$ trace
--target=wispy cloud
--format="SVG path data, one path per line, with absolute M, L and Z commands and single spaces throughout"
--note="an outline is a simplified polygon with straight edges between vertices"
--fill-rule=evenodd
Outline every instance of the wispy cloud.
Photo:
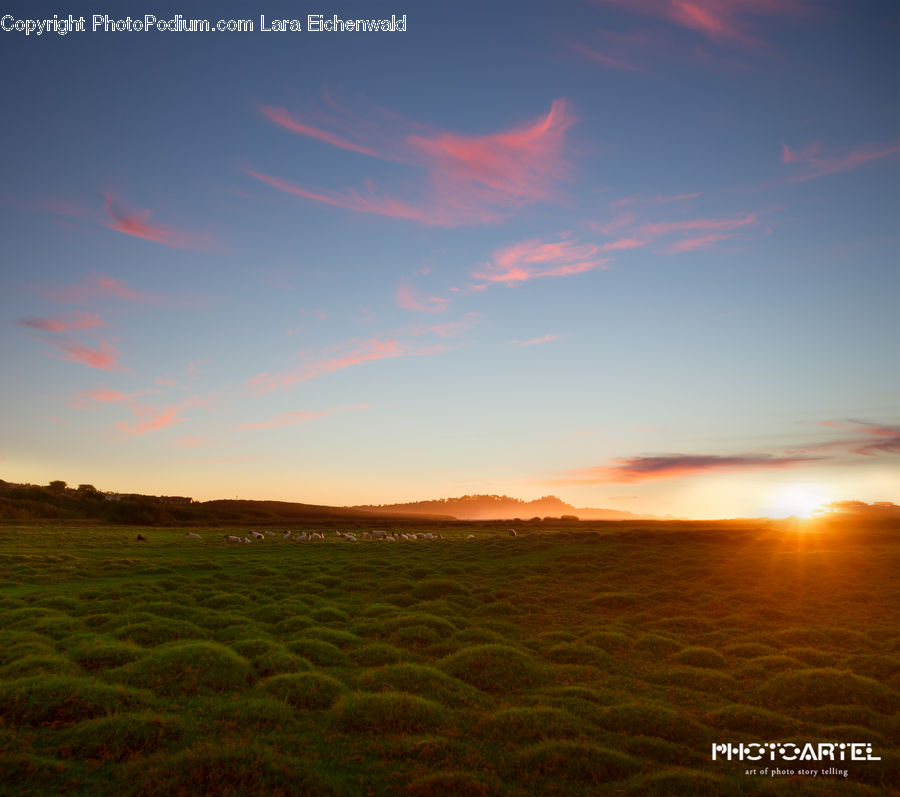
M 796 166 L 800 171 L 790 178 L 792 182 L 801 182 L 834 174 L 853 170 L 873 161 L 897 155 L 900 151 L 900 142 L 880 143 L 871 143 L 837 152 L 825 152 L 821 144 L 817 142 L 793 151 L 787 144 L 782 144 L 781 159 L 783 163 Z
M 80 284 L 58 287 L 40 287 L 35 289 L 38 294 L 45 298 L 55 302 L 66 304 L 82 304 L 89 300 L 109 298 L 124 301 L 155 305 L 162 302 L 161 297 L 137 291 L 128 286 L 124 281 L 102 275 L 92 274 Z
M 734 237 L 733 235 L 727 234 L 711 234 L 709 235 L 686 239 L 680 241 L 672 244 L 663 250 L 666 254 L 675 254 L 702 249 L 708 248 L 714 243 Z
M 565 336 L 561 334 L 548 334 L 543 336 L 534 338 L 527 340 L 513 340 L 509 341 L 509 345 L 513 345 L 521 347 L 531 346 L 541 344 L 558 340 Z
M 415 292 L 413 288 L 408 283 L 404 282 L 398 288 L 395 295 L 396 304 L 400 307 L 411 311 L 427 313 L 439 313 L 446 310 L 449 300 L 438 296 L 421 296 Z
M 156 407 L 135 403 L 128 404 L 135 419 L 133 422 L 118 422 L 115 428 L 129 437 L 142 435 L 180 424 L 187 419 L 182 414 L 188 407 L 200 405 L 205 403 L 200 397 L 192 396 L 179 403 L 160 407 Z
M 153 210 L 129 207 L 111 192 L 106 192 L 103 197 L 104 203 L 102 212 L 95 207 L 70 201 L 51 198 L 40 199 L 26 204 L 30 209 L 70 218 L 81 219 L 104 226 L 123 234 L 148 240 L 174 248 L 201 251 L 207 251 L 216 248 L 212 236 L 204 232 L 192 232 L 173 226 L 150 222 Z
M 618 6 L 629 12 L 664 21 L 676 26 L 699 34 L 718 44 L 733 45 L 749 49 L 760 49 L 766 47 L 758 19 L 766 17 L 789 17 L 802 18 L 815 13 L 815 6 L 806 0 L 690 0 L 594 0 L 601 4 Z
M 368 409 L 372 405 L 366 404 L 346 406 L 322 411 L 314 411 L 302 410 L 278 414 L 265 421 L 243 424 L 237 428 L 241 430 L 257 430 L 302 425 L 316 419 L 326 417 L 339 412 L 354 410 Z
M 576 120 L 565 99 L 553 100 L 550 111 L 536 120 L 500 133 L 484 135 L 471 135 L 425 129 L 422 125 L 402 124 L 409 129 L 392 134 L 381 132 L 384 138 L 393 138 L 393 149 L 402 156 L 354 142 L 358 135 L 340 135 L 297 119 L 283 109 L 268 108 L 265 112 L 270 119 L 296 133 L 317 139 L 336 147 L 375 157 L 406 161 L 425 170 L 425 178 L 418 198 L 402 199 L 377 191 L 371 183 L 362 190 L 352 189 L 341 191 L 308 188 L 281 177 L 246 168 L 247 174 L 281 191 L 322 203 L 358 212 L 388 216 L 444 227 L 497 222 L 524 205 L 557 199 L 557 183 L 567 178 L 570 170 L 565 147 L 566 133 Z
M 812 463 L 823 458 L 811 456 L 737 455 L 696 455 L 670 454 L 661 456 L 621 458 L 613 460 L 612 464 L 572 470 L 561 475 L 556 481 L 571 484 L 589 484 L 635 482 L 657 479 L 679 478 L 717 472 L 788 468 Z
M 72 406 L 80 408 L 89 408 L 94 405 L 113 404 L 125 404 L 131 402 L 138 397 L 150 393 L 159 393 L 160 391 L 152 389 L 146 389 L 129 393 L 125 393 L 107 387 L 102 386 L 90 391 L 80 391 L 73 398 L 71 402 Z
M 475 312 L 468 312 L 460 319 L 456 321 L 439 324 L 435 324 L 428 327 L 428 331 L 442 338 L 448 338 L 457 336 L 477 326 L 480 322 L 481 316 Z
M 105 201 L 106 226 L 123 234 L 159 243 L 173 248 L 193 250 L 208 250 L 213 248 L 213 241 L 208 234 L 189 232 L 172 226 L 151 223 L 152 210 L 138 208 L 130 209 L 119 199 L 107 191 L 104 197 Z
M 603 248 L 593 244 L 578 244 L 572 241 L 543 242 L 538 239 L 532 239 L 495 251 L 492 260 L 472 276 L 490 283 L 501 283 L 512 285 L 538 278 L 572 275 L 604 267 L 611 259 L 598 257 Z
M 53 355 L 65 361 L 82 364 L 92 368 L 108 371 L 125 371 L 118 361 L 119 352 L 113 345 L 102 339 L 98 347 L 93 348 L 69 337 L 50 337 L 44 339 L 46 343 L 61 351 L 63 355 Z
M 351 340 L 343 344 L 329 347 L 320 353 L 307 356 L 302 364 L 297 367 L 278 374 L 262 373 L 248 380 L 250 388 L 259 393 L 282 389 L 351 367 L 378 360 L 414 356 L 425 356 L 437 353 L 446 349 L 445 345 L 421 346 L 393 337 L 388 339 L 372 338 L 363 341 Z
M 267 106 L 261 106 L 260 110 L 262 114 L 276 124 L 294 133 L 316 139 L 323 142 L 339 148 L 378 158 L 385 156 L 363 145 L 355 143 L 326 130 L 307 124 L 292 116 L 288 110 L 284 108 Z
M 49 318 L 42 318 L 32 317 L 20 319 L 16 322 L 24 327 L 47 332 L 65 332 L 102 326 L 108 326 L 96 314 L 88 312 L 77 312 Z

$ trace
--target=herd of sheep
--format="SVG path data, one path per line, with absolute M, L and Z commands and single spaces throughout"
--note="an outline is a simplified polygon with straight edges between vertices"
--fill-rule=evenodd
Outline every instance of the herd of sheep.
M 348 542 L 357 542 L 361 540 L 368 540 L 392 542 L 435 541 L 445 539 L 442 534 L 437 534 L 430 532 L 390 532 L 383 530 L 372 530 L 361 533 L 356 533 L 344 531 L 335 531 L 334 536 L 341 540 Z M 223 534 L 223 544 L 251 544 L 264 541 L 268 537 L 277 537 L 278 533 L 271 531 L 249 531 L 250 536 L 243 536 L 231 534 Z M 285 531 L 280 535 L 283 541 L 307 543 L 319 541 L 324 542 L 326 538 L 324 532 L 299 532 Z M 197 533 L 189 531 L 184 535 L 187 540 L 203 541 L 203 537 Z M 518 537 L 517 532 L 513 529 L 508 529 L 508 537 Z M 147 537 L 142 534 L 137 534 L 137 541 L 146 541 Z M 465 539 L 470 540 L 476 540 L 475 534 L 468 534 Z
M 361 539 L 366 540 L 376 540 L 389 542 L 432 541 L 444 539 L 443 535 L 430 532 L 425 533 L 403 532 L 389 532 L 382 530 L 371 530 L 360 534 L 344 531 L 335 531 L 334 536 L 341 540 L 348 542 L 357 542 Z M 224 544 L 251 544 L 264 541 L 268 537 L 277 537 L 278 533 L 271 531 L 260 532 L 251 531 L 249 537 L 229 534 L 224 534 Z M 281 536 L 282 540 L 303 543 L 320 541 L 325 542 L 325 534 L 320 532 L 300 532 L 284 531 Z M 201 539 L 200 535 L 189 531 L 185 536 L 189 539 Z M 470 535 L 470 539 L 474 539 L 474 535 Z

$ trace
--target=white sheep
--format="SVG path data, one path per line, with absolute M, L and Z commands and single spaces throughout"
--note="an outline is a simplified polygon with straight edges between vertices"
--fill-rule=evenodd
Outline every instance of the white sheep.
M 202 539 L 200 535 L 192 532 L 188 532 L 184 535 L 187 539 L 200 540 Z
M 226 543 L 241 543 L 242 541 L 240 537 L 235 535 L 229 535 L 227 534 L 223 536 Z

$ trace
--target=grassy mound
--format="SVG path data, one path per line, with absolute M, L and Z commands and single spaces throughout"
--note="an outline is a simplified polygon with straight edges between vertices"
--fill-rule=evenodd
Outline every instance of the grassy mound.
M 541 780 L 540 794 L 570 794 L 576 787 L 580 793 L 588 784 L 598 785 L 628 777 L 640 769 L 640 763 L 628 755 L 593 744 L 570 741 L 550 741 L 523 748 L 516 756 L 514 765 L 517 774 L 525 780 Z
M 289 651 L 309 660 L 318 666 L 334 666 L 343 665 L 348 662 L 347 654 L 336 646 L 323 640 L 304 637 L 289 641 L 286 645 Z
M 488 692 L 518 692 L 545 682 L 548 678 L 547 670 L 519 649 L 504 645 L 487 644 L 465 648 L 441 661 L 439 666 L 452 676 Z
M 416 779 L 407 785 L 403 793 L 408 797 L 487 797 L 496 793 L 496 784 L 488 783 L 472 774 L 458 771 L 440 771 Z
M 430 699 L 448 706 L 476 706 L 484 704 L 485 699 L 483 694 L 469 685 L 434 667 L 414 664 L 395 664 L 368 670 L 357 677 L 357 683 L 360 688 L 367 691 L 401 691 Z
M 119 641 L 112 636 L 89 634 L 75 636 L 71 641 L 68 650 L 68 655 L 81 666 L 90 671 L 97 671 L 120 666 L 130 663 L 144 653 L 143 649 L 132 643 Z
M 157 797 L 162 794 L 172 797 L 194 797 L 198 795 L 215 795 L 219 797 L 244 797 L 249 794 L 258 794 L 270 797 L 328 797 L 336 794 L 335 790 L 303 761 L 260 745 L 243 742 L 203 743 L 177 754 L 158 754 L 147 760 L 130 764 L 126 769 L 126 780 L 134 784 L 134 793 L 139 797 Z
M 36 675 L 81 675 L 81 669 L 73 662 L 64 656 L 53 653 L 30 654 L 19 658 L 0 669 L 0 680 L 11 680 Z
M 859 676 L 848 670 L 839 670 L 831 668 L 812 668 L 785 672 L 772 677 L 757 689 L 757 694 L 768 705 L 789 708 L 799 706 L 823 706 L 831 704 L 853 704 L 866 705 L 884 713 L 895 712 L 900 706 L 900 695 L 873 679 Z
M 738 732 L 771 739 L 783 737 L 795 731 L 797 727 L 797 721 L 782 714 L 764 709 L 743 705 L 731 704 L 711 712 L 707 717 L 708 723 L 716 727 Z
M 243 689 L 249 685 L 253 677 L 253 668 L 248 661 L 229 648 L 214 642 L 174 642 L 154 649 L 146 656 L 121 669 L 125 681 L 131 684 L 149 688 L 166 695 L 208 693 Z
M 631 784 L 627 793 L 636 797 L 671 797 L 671 795 L 691 795 L 691 797 L 730 797 L 745 794 L 741 788 L 723 777 L 691 769 L 674 769 L 666 771 L 653 773 L 637 779 Z
M 118 627 L 112 631 L 113 635 L 120 640 L 129 641 L 145 647 L 150 647 L 177 640 L 194 639 L 204 639 L 209 636 L 206 631 L 195 624 L 182 620 L 155 617 L 145 622 L 133 623 Z
M 718 669 L 727 667 L 727 662 L 724 656 L 716 650 L 707 647 L 692 646 L 683 649 L 674 655 L 670 660 L 676 663 L 701 668 L 711 668 Z
M 58 752 L 65 759 L 82 758 L 119 761 L 139 756 L 145 756 L 172 745 L 180 739 L 184 730 L 184 722 L 174 715 L 162 715 L 152 712 L 119 713 L 82 722 L 72 726 L 64 733 Z
M 516 746 L 556 739 L 584 738 L 590 734 L 591 728 L 572 714 L 566 711 L 546 706 L 531 706 L 505 709 L 495 713 L 486 724 L 485 733 L 491 738 L 505 741 Z
M 425 731 L 439 726 L 447 720 L 447 713 L 438 703 L 401 692 L 388 692 L 376 693 L 356 692 L 343 696 L 334 707 L 335 714 L 340 725 L 346 731 L 366 731 L 378 733 L 409 733 Z
M 259 689 L 268 695 L 282 700 L 297 708 L 310 709 L 322 709 L 329 708 L 345 690 L 344 684 L 328 675 L 314 672 L 277 675 L 267 679 L 258 685 Z
M 704 742 L 708 735 L 707 731 L 682 712 L 657 703 L 643 702 L 630 702 L 601 708 L 598 714 L 602 726 L 610 731 L 632 735 L 642 735 L 658 737 L 670 741 L 690 744 Z
M 0 683 L 0 724 L 55 726 L 69 724 L 110 713 L 123 708 L 134 708 L 146 706 L 152 702 L 152 696 L 146 692 L 117 685 L 106 684 L 92 678 L 63 676 L 34 676 Z

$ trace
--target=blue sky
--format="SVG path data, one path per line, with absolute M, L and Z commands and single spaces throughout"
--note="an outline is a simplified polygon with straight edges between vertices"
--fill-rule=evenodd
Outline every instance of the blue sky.
M 900 425 L 898 373 L 898 12 L 894 3 L 751 2 L 747 0 L 597 0 L 575 3 L 348 5 L 337 8 L 207 3 L 132 9 L 134 16 L 253 19 L 258 30 L 244 33 L 74 32 L 65 36 L 1 31 L 6 111 L 0 130 L 5 158 L 0 194 L 4 392 L 0 472 L 9 481 L 93 483 L 102 489 L 343 504 L 402 501 L 486 491 L 530 498 L 553 492 L 574 504 L 696 517 L 786 514 L 834 500 L 896 500 Z M 258 20 L 313 14 L 366 18 L 407 14 L 405 33 L 263 33 Z M 91 16 L 97 8 L 21 3 L 7 7 L 8 23 L 54 15 Z

